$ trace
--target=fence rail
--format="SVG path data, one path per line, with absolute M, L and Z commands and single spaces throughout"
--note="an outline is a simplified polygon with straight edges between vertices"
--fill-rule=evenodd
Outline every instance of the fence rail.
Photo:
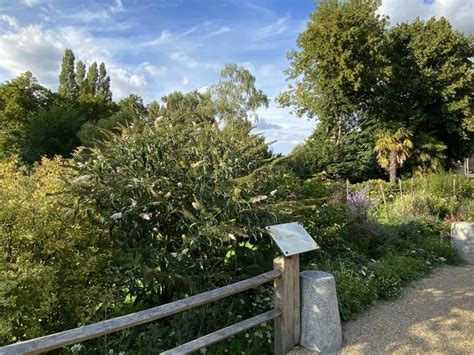
M 272 310 L 222 329 L 187 343 L 170 350 L 163 352 L 161 355 L 188 354 L 221 341 L 258 325 L 277 318 L 281 316 L 281 312 L 280 309 L 274 309 Z
M 222 299 L 275 280 L 275 309 L 248 319 L 167 351 L 162 354 L 187 354 L 225 339 L 265 322 L 276 319 L 279 329 L 275 329 L 275 347 L 275 354 L 282 354 L 291 349 L 297 343 L 296 339 L 299 335 L 299 287 L 295 283 L 299 281 L 298 271 L 299 259 L 297 255 L 289 258 L 278 258 L 275 262 L 275 269 L 257 276 L 216 289 L 156 307 L 96 323 L 30 340 L 0 347 L 0 355 L 19 354 L 33 354 L 53 350 L 136 326 L 151 322 L 218 300 Z M 292 288 L 296 286 L 298 293 Z

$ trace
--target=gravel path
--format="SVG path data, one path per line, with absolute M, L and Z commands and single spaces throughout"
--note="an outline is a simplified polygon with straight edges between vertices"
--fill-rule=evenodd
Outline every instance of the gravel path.
M 474 265 L 459 267 L 445 267 L 438 269 L 428 278 L 412 283 L 404 292 L 401 298 L 393 301 L 380 303 L 354 321 L 347 322 L 343 325 L 344 347 L 339 354 L 385 354 L 389 353 L 406 354 L 474 354 Z

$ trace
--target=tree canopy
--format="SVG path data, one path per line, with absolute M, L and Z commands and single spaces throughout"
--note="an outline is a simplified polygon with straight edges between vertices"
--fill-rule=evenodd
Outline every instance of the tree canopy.
M 218 83 L 211 88 L 211 89 L 217 112 L 218 118 L 224 122 L 228 123 L 256 118 L 256 110 L 261 107 L 268 107 L 268 98 L 262 91 L 256 88 L 255 84 L 256 80 L 249 70 L 234 64 L 226 64 L 220 72 L 220 79 Z
M 278 98 L 280 105 L 292 107 L 297 116 L 307 116 L 318 120 L 318 133 L 294 151 L 294 160 L 298 154 L 313 155 L 314 166 L 324 170 L 341 165 L 333 173 L 333 177 L 364 179 L 372 177 L 374 159 L 354 160 L 352 156 L 333 154 L 323 156 L 314 148 L 326 145 L 344 145 L 348 148 L 326 148 L 339 151 L 352 151 L 353 156 L 366 156 L 373 153 L 376 132 L 380 130 L 396 131 L 400 126 L 414 133 L 413 140 L 414 148 L 412 156 L 407 162 L 405 171 L 427 171 L 426 162 L 418 156 L 421 151 L 427 152 L 428 145 L 426 137 L 431 137 L 430 148 L 445 146 L 442 154 L 437 154 L 436 166 L 450 169 L 473 150 L 473 98 L 474 78 L 471 59 L 474 55 L 473 36 L 466 36 L 456 30 L 443 18 L 424 21 L 418 19 L 411 23 L 403 23 L 387 29 L 388 19 L 376 15 L 379 1 L 351 0 L 345 1 L 327 0 L 318 3 L 316 10 L 312 13 L 306 29 L 297 39 L 298 50 L 289 53 L 290 67 L 286 72 L 290 85 Z M 350 172 L 363 170 L 362 175 Z M 351 169 L 341 170 L 345 164 Z M 357 164 L 369 164 L 363 167 Z

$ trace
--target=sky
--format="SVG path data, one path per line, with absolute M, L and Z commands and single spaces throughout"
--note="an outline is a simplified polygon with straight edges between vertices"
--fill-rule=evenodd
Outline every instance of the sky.
M 285 55 L 296 46 L 296 38 L 305 28 L 309 15 L 315 8 L 315 0 L 54 0 L 0 0 L 0 83 L 29 70 L 38 78 L 41 84 L 53 90 L 57 89 L 60 64 L 64 48 L 71 48 L 77 57 L 87 64 L 104 61 L 110 74 L 113 97 L 116 101 L 131 93 L 139 94 L 147 102 L 159 99 L 170 92 L 178 90 L 186 92 L 212 85 L 218 81 L 218 71 L 227 63 L 236 63 L 249 69 L 256 78 L 256 86 L 267 94 L 271 101 L 269 109 L 260 109 L 256 132 L 262 132 L 268 141 L 276 141 L 272 146 L 275 152 L 286 154 L 312 132 L 316 121 L 293 117 L 288 109 L 279 107 L 273 100 L 287 85 L 283 71 L 289 66 Z M 424 18 L 446 16 L 457 29 L 467 34 L 474 34 L 474 0 L 384 0 L 378 12 L 390 16 L 392 24 L 412 20 L 417 17 Z

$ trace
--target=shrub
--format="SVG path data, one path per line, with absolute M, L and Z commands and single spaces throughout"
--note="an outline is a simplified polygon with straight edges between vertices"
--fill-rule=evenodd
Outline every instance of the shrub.
M 449 173 L 440 173 L 438 174 L 431 174 L 424 176 L 420 176 L 409 179 L 402 180 L 402 193 L 406 195 L 420 193 L 420 192 L 432 195 L 441 198 L 450 198 L 455 196 L 460 199 L 471 199 L 474 192 L 474 186 L 468 177 Z M 367 189 L 371 199 L 383 201 L 382 190 L 384 190 L 385 200 L 389 202 L 400 194 L 399 183 L 391 183 L 381 180 L 368 180 L 351 186 L 352 191 L 356 190 Z
M 430 271 L 424 261 L 424 260 L 410 256 L 394 255 L 388 255 L 376 262 L 372 263 L 370 268 L 373 273 L 373 280 L 376 285 L 378 297 L 382 299 L 392 299 L 398 297 L 401 293 L 403 285 L 404 286 L 409 282 L 422 277 Z
M 110 240 L 114 263 L 122 276 L 116 280 L 116 289 L 132 299 L 135 307 L 147 307 L 168 302 L 183 296 L 220 286 L 232 280 L 268 270 L 271 266 L 271 243 L 260 227 L 276 222 L 279 212 L 267 209 L 268 204 L 288 199 L 287 195 L 278 191 L 277 187 L 287 183 L 291 185 L 291 178 L 275 169 L 263 167 L 269 156 L 262 138 L 249 134 L 250 126 L 241 126 L 238 141 L 229 131 L 219 129 L 216 124 L 208 122 L 195 123 L 191 121 L 175 122 L 166 118 L 150 125 L 124 128 L 121 133 L 88 152 L 89 159 L 80 163 L 84 183 L 78 186 L 83 206 L 101 212 L 97 222 L 106 233 L 101 237 Z
M 7 343 L 43 335 L 49 332 L 60 331 L 88 321 L 96 311 L 95 307 L 100 303 L 107 287 L 101 288 L 99 282 L 92 282 L 100 274 L 102 259 L 97 253 L 98 244 L 87 220 L 87 216 L 76 208 L 77 198 L 66 190 L 63 179 L 73 179 L 76 173 L 68 167 L 68 162 L 57 158 L 53 160 L 44 159 L 30 171 L 20 166 L 17 160 L 0 164 L 0 312 L 2 316 L 0 322 L 0 343 Z
M 330 272 L 334 275 L 336 283 L 336 288 L 340 312 L 342 320 L 348 320 L 354 318 L 354 316 L 370 307 L 377 300 L 377 290 L 372 280 L 372 276 L 367 273 L 367 269 L 364 262 L 351 260 L 350 256 L 346 255 L 347 257 L 332 261 L 328 261 L 318 265 L 314 264 L 310 267 Z
M 418 191 L 412 194 L 405 194 L 396 196 L 392 202 L 385 205 L 381 205 L 378 213 L 380 218 L 392 222 L 390 223 L 397 222 L 424 220 L 435 220 L 444 219 L 451 215 L 455 215 L 459 207 L 459 202 L 450 197 L 440 197 L 428 192 Z

